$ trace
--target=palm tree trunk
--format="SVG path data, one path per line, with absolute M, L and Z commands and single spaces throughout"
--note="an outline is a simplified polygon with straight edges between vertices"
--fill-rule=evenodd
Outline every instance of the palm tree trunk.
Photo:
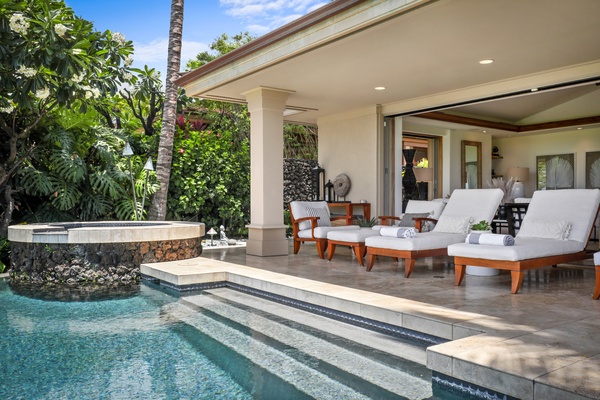
M 181 57 L 182 31 L 183 23 L 184 0 L 172 0 L 170 20 L 169 46 L 168 50 L 167 73 L 165 85 L 165 97 L 162 120 L 162 125 L 156 167 L 157 178 L 161 187 L 154 195 L 149 212 L 149 220 L 165 220 L 167 207 L 167 198 L 171 171 L 174 133 L 176 120 L 178 89 L 174 82 L 179 76 Z

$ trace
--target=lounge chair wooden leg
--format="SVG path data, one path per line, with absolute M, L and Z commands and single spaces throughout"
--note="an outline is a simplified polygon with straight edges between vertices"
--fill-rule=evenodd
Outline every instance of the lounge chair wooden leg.
M 325 251 L 326 251 L 328 246 L 328 242 L 325 240 L 318 240 L 317 243 L 317 250 L 320 258 L 323 259 L 325 258 Z
M 329 245 L 328 254 L 327 258 L 329 262 L 331 260 L 335 252 L 336 244 L 333 244 L 333 243 Z
M 455 286 L 460 286 L 464 278 L 466 270 L 466 265 L 461 265 L 455 264 Z
M 366 253 L 366 247 L 362 244 L 359 243 L 358 245 L 354 246 L 353 247 L 354 252 L 357 259 L 361 267 L 364 266 L 364 262 L 363 258 L 365 253 Z
M 596 281 L 595 285 L 595 289 L 594 293 L 593 298 L 594 299 L 596 300 L 600 298 L 600 266 L 595 266 Z
M 518 293 L 519 290 L 522 284 L 524 276 L 524 272 L 522 271 L 511 271 L 511 293 L 514 294 Z
M 365 265 L 365 263 L 363 260 L 366 250 L 365 245 L 363 244 L 361 245 L 360 243 L 355 246 L 352 246 L 352 250 L 354 250 L 354 256 L 355 254 L 357 260 L 361 267 Z
M 293 250 L 294 254 L 297 254 L 300 248 L 301 243 L 298 241 L 294 240 L 294 246 Z
M 409 278 L 413 271 L 415 263 L 415 259 L 405 259 L 405 271 L 404 276 L 405 278 Z
M 366 270 L 367 272 L 371 271 L 372 268 L 377 256 L 372 254 L 368 254 L 367 257 L 367 265 Z

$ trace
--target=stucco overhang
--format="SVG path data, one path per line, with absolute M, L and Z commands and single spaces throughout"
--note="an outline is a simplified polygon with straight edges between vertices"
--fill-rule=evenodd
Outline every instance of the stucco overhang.
M 509 94 L 520 95 L 513 105 L 494 102 L 460 109 L 466 114 L 477 112 L 479 116 L 509 124 L 538 123 L 555 120 L 600 116 L 600 49 L 600 25 L 597 20 L 600 10 L 600 0 L 510 0 L 496 1 L 461 0 L 337 0 L 319 9 L 181 77 L 177 82 L 191 96 L 245 103 L 244 93 L 261 86 L 289 91 L 288 108 L 303 111 L 292 115 L 287 119 L 304 123 L 315 123 L 321 117 L 381 104 L 384 115 L 401 114 L 428 110 L 447 105 L 465 104 L 473 100 L 486 99 L 491 100 Z M 495 61 L 489 65 L 480 65 L 478 61 L 489 58 Z M 373 90 L 377 86 L 384 86 L 386 90 Z M 532 94 L 531 89 L 545 89 Z

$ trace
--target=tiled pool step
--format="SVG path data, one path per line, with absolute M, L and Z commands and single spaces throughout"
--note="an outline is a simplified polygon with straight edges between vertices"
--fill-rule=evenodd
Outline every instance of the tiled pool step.
M 600 323 L 594 317 L 584 317 L 568 324 L 543 328 L 524 322 L 519 324 L 507 319 L 453 309 L 387 295 L 355 289 L 200 257 L 180 262 L 142 265 L 142 273 L 174 286 L 183 287 L 200 283 L 227 281 L 330 308 L 448 339 L 449 342 L 427 348 L 427 367 L 448 376 L 521 399 L 545 400 L 562 399 L 600 399 L 600 350 L 597 339 Z M 528 301 L 524 296 L 514 300 Z
M 247 338 L 239 337 L 240 345 L 256 352 L 244 355 L 264 359 L 262 342 L 272 343 L 283 353 L 277 355 L 278 360 L 282 358 L 281 365 L 274 366 L 276 371 L 285 368 L 277 374 L 284 379 L 295 379 L 296 375 L 290 376 L 290 368 L 285 367 L 285 363 L 307 362 L 326 374 L 330 374 L 345 384 L 354 388 L 368 386 L 370 392 L 376 391 L 378 398 L 394 398 L 394 394 L 410 398 L 425 398 L 431 395 L 430 380 L 418 376 L 428 372 L 424 367 L 391 356 L 377 358 L 377 352 L 359 344 L 361 340 L 369 342 L 380 341 L 379 348 L 391 347 L 393 341 L 398 352 L 403 347 L 413 354 L 421 353 L 420 358 L 424 360 L 424 349 L 369 331 L 336 322 L 308 313 L 227 289 L 219 289 L 209 291 L 219 297 L 204 295 L 186 296 L 179 301 L 183 304 L 188 304 L 217 315 L 226 321 L 223 328 L 231 335 L 228 321 L 249 327 L 252 331 Z M 311 396 L 322 399 L 331 390 L 335 398 L 332 383 L 325 377 L 310 378 Z M 359 394 L 351 394 L 346 387 L 347 394 L 342 394 L 340 398 L 360 398 Z M 314 393 L 316 382 L 322 382 L 325 387 Z M 193 323 L 196 317 L 191 315 L 185 320 Z M 263 338 L 258 345 L 254 340 L 254 337 Z M 354 336 L 353 340 L 348 340 L 349 336 Z

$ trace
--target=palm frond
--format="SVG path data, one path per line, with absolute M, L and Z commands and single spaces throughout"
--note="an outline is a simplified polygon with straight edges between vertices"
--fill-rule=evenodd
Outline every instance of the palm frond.
M 135 220 L 134 204 L 133 199 L 129 198 L 123 198 L 116 203 L 115 209 L 116 215 L 119 220 Z M 137 205 L 139 211 L 141 211 L 141 205 Z
M 546 188 L 550 189 L 573 188 L 573 167 L 570 162 L 562 158 L 555 157 L 546 162 Z

